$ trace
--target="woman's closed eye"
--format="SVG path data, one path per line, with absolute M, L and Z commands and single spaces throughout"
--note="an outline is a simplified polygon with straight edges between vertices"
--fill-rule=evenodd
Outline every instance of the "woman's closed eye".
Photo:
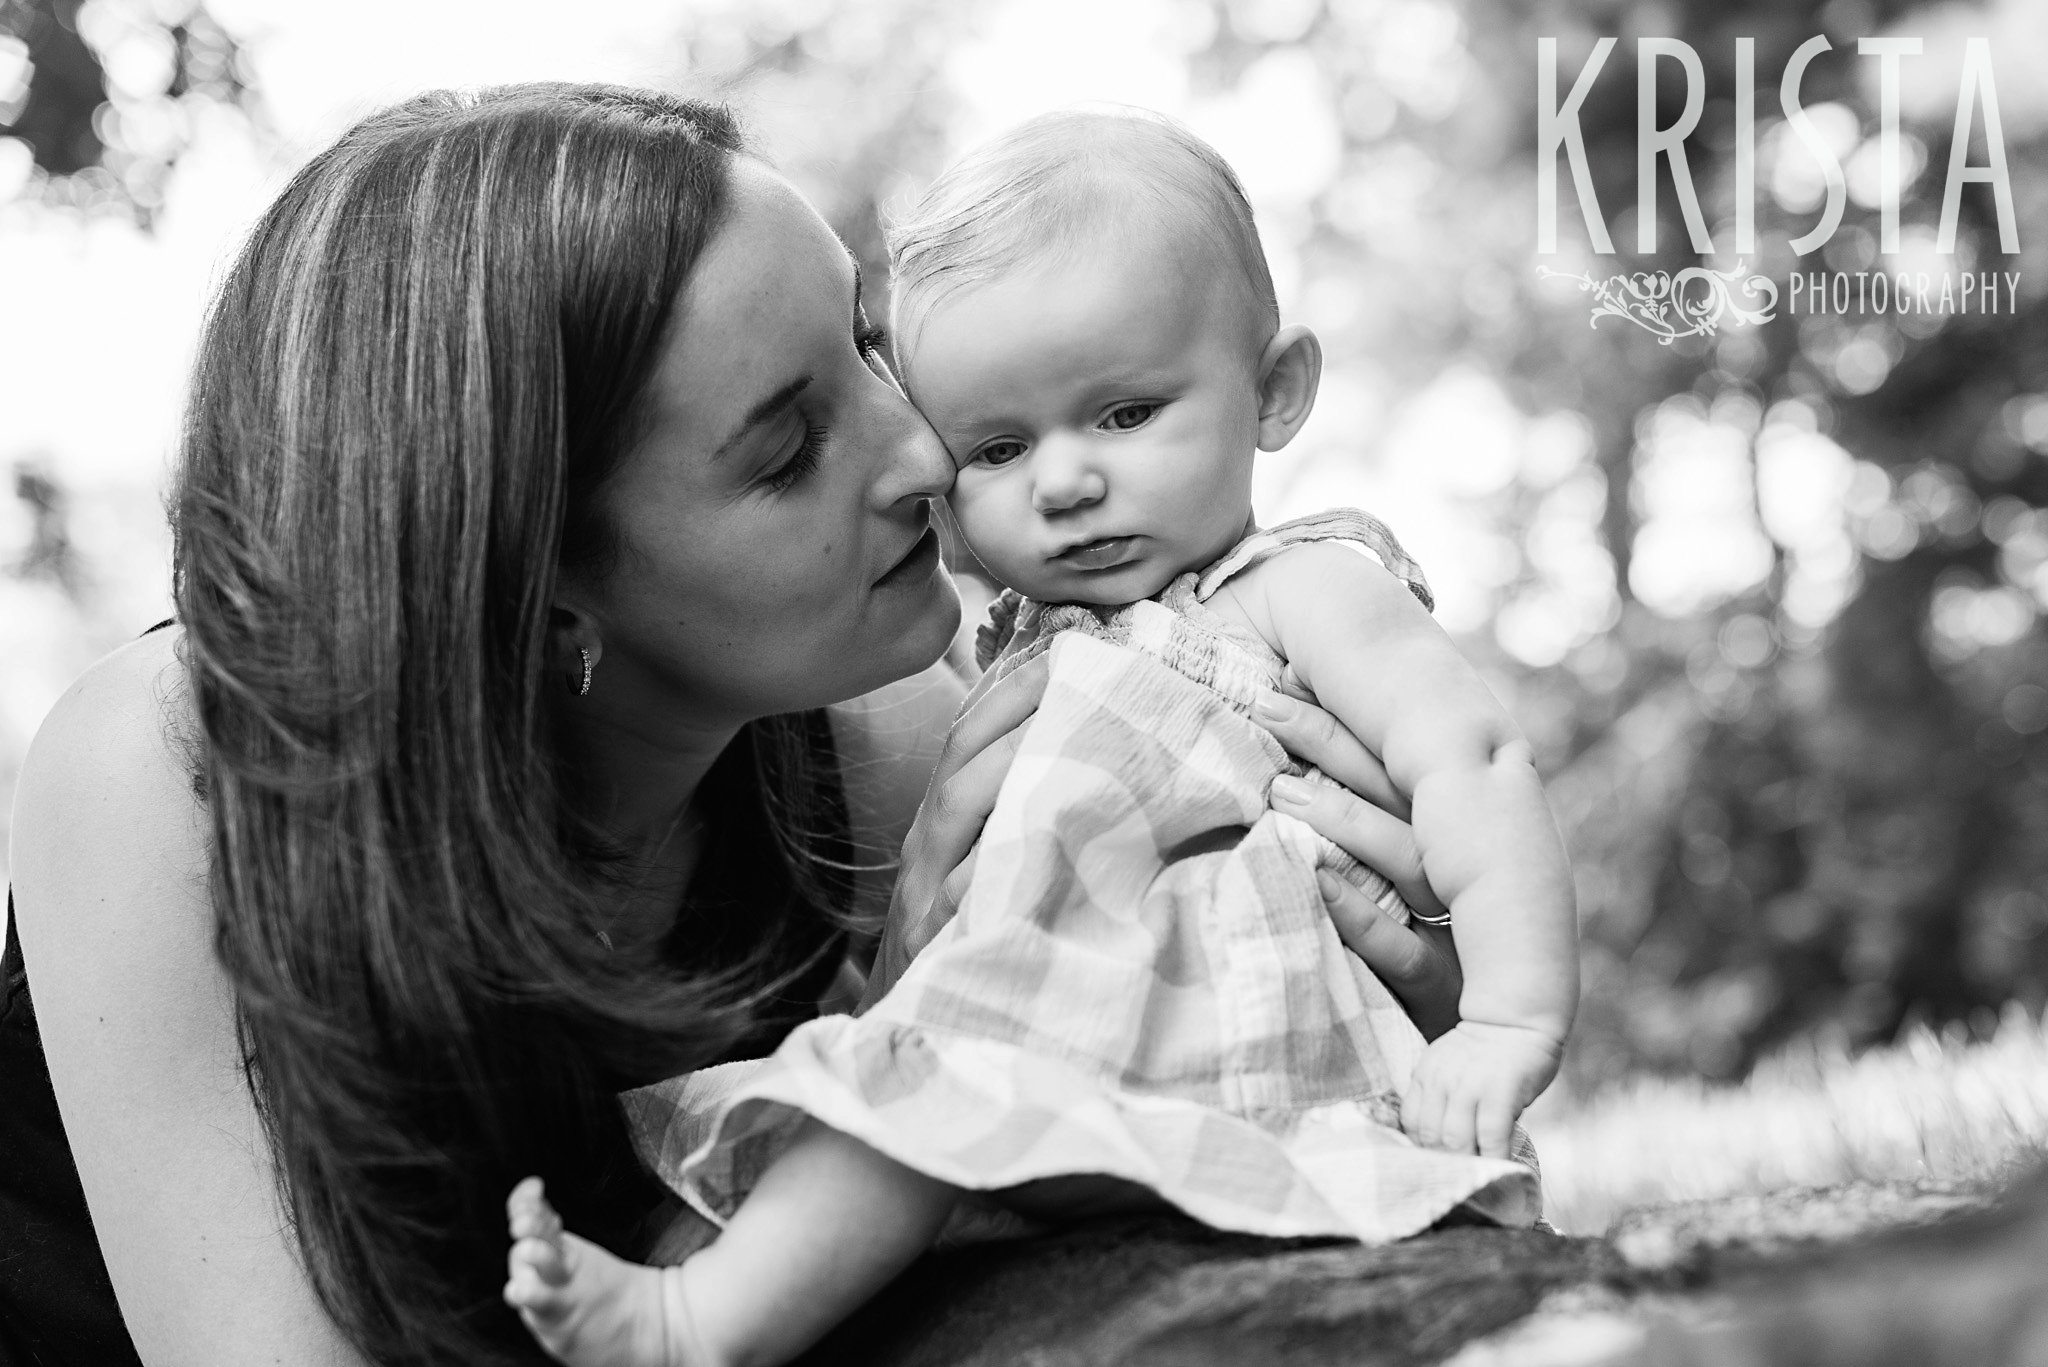
M 1148 423 L 1164 404 L 1153 401 L 1122 403 L 1110 410 L 1099 425 L 1106 430 L 1121 432 L 1136 430 Z
M 802 431 L 796 446 L 788 458 L 761 478 L 761 484 L 774 492 L 783 492 L 817 469 L 828 433 L 823 426 L 806 418 L 802 420 Z
M 828 435 L 827 428 L 807 418 L 800 418 L 802 428 L 795 448 L 785 460 L 761 478 L 762 485 L 776 493 L 786 490 L 815 471 L 819 465 Z M 883 350 L 888 340 L 886 330 L 861 318 L 856 321 L 853 338 L 856 349 L 864 361 L 893 383 L 893 376 Z

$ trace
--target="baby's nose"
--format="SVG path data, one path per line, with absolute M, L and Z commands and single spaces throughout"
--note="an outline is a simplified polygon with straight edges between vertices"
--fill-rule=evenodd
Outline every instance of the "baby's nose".
M 1056 440 L 1042 442 L 1032 456 L 1034 510 L 1042 514 L 1061 512 L 1099 502 L 1106 492 L 1106 480 L 1089 456 L 1083 442 Z

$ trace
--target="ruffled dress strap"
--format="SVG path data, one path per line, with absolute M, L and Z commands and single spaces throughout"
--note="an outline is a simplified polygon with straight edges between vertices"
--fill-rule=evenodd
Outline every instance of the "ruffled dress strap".
M 1018 616 L 1024 600 L 1016 590 L 1004 587 L 987 609 L 987 618 L 976 631 L 975 656 L 977 668 L 987 671 L 1015 636 Z
M 1195 601 L 1204 602 L 1228 581 L 1279 552 L 1293 546 L 1321 541 L 1337 541 L 1365 552 L 1407 586 L 1424 608 L 1433 612 L 1433 596 L 1420 565 L 1407 554 L 1392 531 L 1378 519 L 1358 509 L 1335 509 L 1291 520 L 1252 534 L 1198 575 L 1192 590 Z
M 1240 712 L 1249 713 L 1258 694 L 1275 689 L 1294 697 L 1313 698 L 1290 666 L 1253 632 L 1210 608 L 1207 602 L 1224 584 L 1282 550 L 1324 540 L 1347 545 L 1374 559 L 1407 586 L 1426 610 L 1434 606 L 1424 573 L 1383 522 L 1359 509 L 1338 509 L 1290 520 L 1252 534 L 1207 567 L 1178 575 L 1156 598 L 1123 605 L 1045 603 L 1005 590 L 990 607 L 988 620 L 977 633 L 977 659 L 992 683 L 1048 649 L 1061 633 L 1074 631 L 1151 655 L 1178 672 L 1216 692 Z

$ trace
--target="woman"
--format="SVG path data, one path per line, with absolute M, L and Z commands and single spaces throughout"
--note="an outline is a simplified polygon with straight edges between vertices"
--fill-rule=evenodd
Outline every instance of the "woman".
M 20 779 L 13 856 L 22 957 L 11 948 L 5 1087 L 47 1065 L 56 1105 L 16 1109 L 6 1197 L 21 1216 L 1 1253 L 0 1327 L 28 1361 L 484 1362 L 533 1360 L 534 1350 L 501 1302 L 503 1192 L 539 1172 L 569 1219 L 621 1252 L 639 1252 L 660 1191 L 635 1162 L 614 1093 L 660 1076 L 766 1051 L 840 982 L 863 902 L 892 898 L 875 993 L 944 917 L 944 887 L 984 819 L 1043 676 L 1005 680 L 945 738 L 962 691 L 937 661 L 959 620 L 929 517 L 952 465 L 879 360 L 847 253 L 792 188 L 750 157 L 721 111 L 634 91 L 546 86 L 420 99 L 370 118 L 305 167 L 258 226 L 216 301 L 197 364 L 176 504 L 178 619 L 88 671 L 44 723 Z M 1349 942 L 1439 1028 L 1455 1010 L 1455 970 L 1361 901 L 1332 908 Z M 1398 820 L 1338 799 L 1313 822 L 1428 901 Z M 1395 807 L 1371 759 L 1315 712 L 1274 725 L 1296 752 Z

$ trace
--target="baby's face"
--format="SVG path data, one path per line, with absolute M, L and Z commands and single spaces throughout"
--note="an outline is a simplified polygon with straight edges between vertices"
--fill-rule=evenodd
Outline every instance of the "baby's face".
M 1213 561 L 1241 537 L 1249 521 L 1251 463 L 1257 439 L 1256 347 L 1244 308 L 1230 284 L 1178 269 L 1170 252 L 1111 247 L 962 289 L 941 299 L 901 358 L 910 393 L 951 451 L 959 474 L 949 501 L 971 548 L 993 575 L 1029 598 L 1118 605 L 1155 595 L 1179 573 Z

